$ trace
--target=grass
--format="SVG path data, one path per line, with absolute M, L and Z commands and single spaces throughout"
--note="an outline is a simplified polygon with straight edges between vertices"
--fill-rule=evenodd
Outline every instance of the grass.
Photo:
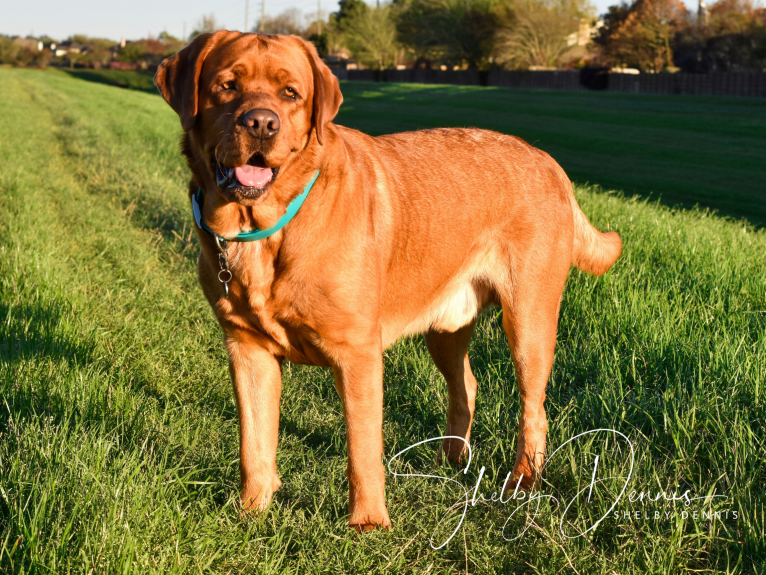
M 75 78 L 122 88 L 136 90 L 154 94 L 160 94 L 153 82 L 154 72 L 146 71 L 138 71 L 113 69 L 70 69 L 62 68 L 61 71 Z
M 682 502 L 620 500 L 613 514 L 584 537 L 566 540 L 558 531 L 561 510 L 545 503 L 528 531 L 513 543 L 503 540 L 500 529 L 519 503 L 480 503 L 468 509 L 462 530 L 440 551 L 428 544 L 442 514 L 458 497 L 458 490 L 435 480 L 388 477 L 387 497 L 394 529 L 358 536 L 346 528 L 345 431 L 340 404 L 328 370 L 288 365 L 285 370 L 278 464 L 284 484 L 268 512 L 256 519 L 241 519 L 236 508 L 238 483 L 237 424 L 220 332 L 195 280 L 197 246 L 184 190 L 187 173 L 178 151 L 179 120 L 158 96 L 79 81 L 59 72 L 0 69 L 0 162 L 0 552 L 0 572 L 9 573 L 568 573 L 762 573 L 766 558 L 766 471 L 764 467 L 766 356 L 766 233 L 742 221 L 578 187 L 580 206 L 597 226 L 621 231 L 625 254 L 603 279 L 572 271 L 562 306 L 558 348 L 547 400 L 552 448 L 585 431 L 608 427 L 626 435 L 633 444 L 636 465 L 628 489 L 728 496 L 692 504 L 687 510 L 722 512 L 719 519 L 684 518 Z M 482 465 L 487 468 L 482 489 L 488 499 L 513 465 L 519 404 L 510 359 L 496 311 L 483 317 L 469 352 L 480 387 L 473 441 L 475 461 L 466 475 L 431 466 L 432 445 L 413 453 L 393 468 L 448 475 L 473 488 Z M 399 342 L 385 354 L 385 458 L 410 445 L 439 434 L 445 420 L 446 388 L 419 338 Z M 470 101 L 463 88 L 344 85 L 349 106 L 340 121 L 361 125 L 364 105 L 392 111 L 371 132 L 420 126 L 430 93 L 434 119 L 440 102 Z M 590 483 L 595 455 L 599 455 L 598 477 L 626 476 L 629 451 L 614 433 L 565 446 L 549 469 L 545 491 L 567 502 Z M 566 533 L 585 528 L 608 509 L 622 483 L 614 479 L 597 485 L 589 503 L 581 497 L 564 523 Z M 532 109 L 542 98 L 539 93 L 476 90 L 477 107 L 488 101 Z M 660 100 L 596 95 L 639 114 Z M 742 119 L 740 136 L 727 135 L 734 150 L 759 137 Z M 524 508 L 510 519 L 507 533 L 519 533 L 526 525 Z M 720 100 L 699 99 L 689 103 L 690 110 L 721 107 Z M 635 511 L 670 513 L 659 520 L 636 518 Z M 715 139 L 716 126 L 700 127 L 700 141 Z M 556 95 L 562 106 L 574 107 L 580 96 Z M 684 101 L 673 100 L 684 116 Z

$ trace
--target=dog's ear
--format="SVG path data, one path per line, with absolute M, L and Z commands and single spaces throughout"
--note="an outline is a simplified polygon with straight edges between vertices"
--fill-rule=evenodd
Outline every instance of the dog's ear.
M 198 84 L 199 78 L 205 58 L 213 47 L 229 32 L 224 29 L 213 33 L 207 33 L 197 36 L 193 41 L 172 57 L 166 59 L 160 64 L 154 78 L 154 82 L 162 96 L 179 116 L 184 131 L 188 131 L 193 127 L 196 120 L 198 108 Z
M 323 132 L 324 124 L 333 120 L 337 114 L 343 99 L 338 80 L 328 67 L 320 58 L 314 45 L 304 41 L 305 48 L 308 54 L 312 69 L 314 86 L 313 104 L 312 125 L 316 132 L 317 139 L 320 145 L 323 144 Z

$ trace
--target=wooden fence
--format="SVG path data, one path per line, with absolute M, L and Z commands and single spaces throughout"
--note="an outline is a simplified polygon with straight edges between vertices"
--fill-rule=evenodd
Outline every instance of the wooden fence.
M 766 97 L 766 73 L 742 72 L 720 72 L 704 74 L 687 74 L 683 73 L 669 74 L 609 74 L 608 91 L 640 93 L 669 94 L 714 95 L 758 97 Z
M 674 73 L 642 74 L 602 73 L 606 76 L 594 83 L 594 71 L 586 69 L 582 71 L 511 71 L 494 70 L 487 72 L 469 71 L 447 71 L 426 69 L 387 70 L 377 71 L 333 68 L 333 72 L 342 80 L 373 81 L 436 84 L 481 85 L 514 88 L 563 90 L 577 91 L 597 88 L 612 92 L 668 94 L 717 95 L 757 97 L 766 97 L 766 73 L 750 72 L 723 72 L 703 74 Z

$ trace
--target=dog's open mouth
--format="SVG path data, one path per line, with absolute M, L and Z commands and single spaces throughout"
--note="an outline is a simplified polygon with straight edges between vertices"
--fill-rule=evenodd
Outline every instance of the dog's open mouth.
M 217 186 L 223 189 L 229 189 L 244 197 L 253 198 L 260 196 L 277 177 L 280 168 L 271 168 L 267 166 L 263 157 L 259 152 L 251 156 L 247 163 L 241 166 L 229 167 L 223 166 L 213 157 L 213 161 Z

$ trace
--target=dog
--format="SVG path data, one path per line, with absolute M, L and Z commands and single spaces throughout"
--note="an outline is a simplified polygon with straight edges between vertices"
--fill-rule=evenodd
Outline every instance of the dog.
M 560 299 L 571 264 L 598 276 L 607 271 L 621 254 L 622 244 L 617 232 L 601 233 L 590 224 L 576 202 L 570 181 L 552 157 L 515 137 L 480 129 L 433 129 L 374 137 L 332 123 L 343 100 L 338 81 L 311 44 L 297 37 L 220 31 L 201 35 L 160 65 L 154 80 L 161 94 L 181 119 L 182 149 L 192 173 L 189 189 L 201 250 L 198 267 L 201 287 L 223 330 L 240 423 L 241 502 L 244 510 L 265 510 L 281 483 L 276 469 L 282 361 L 332 368 L 347 427 L 349 499 L 349 524 L 359 530 L 391 526 L 384 493 L 383 436 L 383 350 L 404 336 L 424 333 L 426 346 L 447 383 L 449 402 L 445 434 L 466 440 L 444 439 L 438 453 L 455 464 L 464 456 L 472 425 L 477 387 L 466 351 L 480 311 L 493 304 L 500 306 L 518 382 L 521 408 L 513 481 L 531 489 L 540 479 L 546 440 L 545 392 L 553 361 Z

